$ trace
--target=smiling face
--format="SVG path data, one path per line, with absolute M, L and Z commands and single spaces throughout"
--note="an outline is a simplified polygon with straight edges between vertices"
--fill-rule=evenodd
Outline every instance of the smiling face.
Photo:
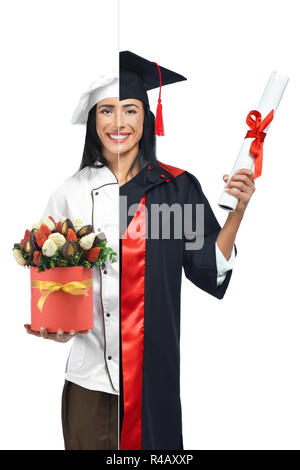
M 96 112 L 96 129 L 103 146 L 103 155 L 110 161 L 118 156 L 125 156 L 136 147 L 138 150 L 138 145 L 143 133 L 144 111 L 143 103 L 139 100 L 135 99 L 127 99 L 121 101 L 117 98 L 107 98 L 97 103 Z

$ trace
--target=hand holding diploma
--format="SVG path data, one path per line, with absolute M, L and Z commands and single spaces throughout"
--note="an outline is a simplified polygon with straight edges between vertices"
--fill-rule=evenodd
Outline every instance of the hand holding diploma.
M 226 222 L 220 231 L 217 238 L 217 245 L 227 260 L 228 260 L 231 254 L 237 232 L 247 206 L 251 197 L 255 191 L 254 175 L 252 170 L 245 168 L 241 168 L 234 173 L 225 187 L 226 193 L 231 194 L 238 201 L 235 210 L 229 212 Z M 227 182 L 229 178 L 228 174 L 223 176 L 224 181 Z
M 225 191 L 235 196 L 238 200 L 236 208 L 234 212 L 238 215 L 242 217 L 250 199 L 252 195 L 256 189 L 254 181 L 254 176 L 253 171 L 245 168 L 236 171 L 230 179 L 228 183 L 225 187 Z M 224 175 L 223 178 L 226 184 L 229 178 L 229 175 Z

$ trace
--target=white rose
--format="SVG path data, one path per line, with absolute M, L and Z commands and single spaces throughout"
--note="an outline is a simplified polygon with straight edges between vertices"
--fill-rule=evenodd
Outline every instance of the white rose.
M 82 220 L 78 218 L 79 219 L 75 219 L 74 223 L 73 226 L 74 224 L 75 233 L 77 233 L 77 231 L 81 229 L 84 225 Z
M 85 236 L 84 236 L 81 238 L 79 243 L 82 249 L 83 248 L 85 250 L 89 250 L 92 246 L 94 242 L 96 236 L 97 235 L 93 232 L 89 234 Z
M 14 249 L 13 252 L 14 257 L 18 264 L 24 266 L 26 264 L 26 260 L 23 258 L 21 250 L 17 249 Z
M 53 240 L 59 250 L 63 246 L 66 241 L 66 239 L 63 234 L 56 232 L 51 234 L 50 234 L 48 238 L 49 239 Z
M 57 247 L 56 243 L 51 239 L 49 237 L 44 243 L 42 249 L 43 254 L 48 257 L 50 257 L 54 255 L 56 253 Z
M 52 220 L 48 217 L 42 217 L 39 222 L 39 229 L 43 222 L 50 230 L 51 230 L 51 232 L 55 229 L 55 225 Z

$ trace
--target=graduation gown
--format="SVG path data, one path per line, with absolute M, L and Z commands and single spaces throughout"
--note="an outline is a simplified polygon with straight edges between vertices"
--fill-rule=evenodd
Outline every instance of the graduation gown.
M 120 389 L 120 450 L 179 450 L 183 449 L 181 404 L 180 397 L 180 300 L 182 273 L 183 268 L 186 277 L 198 287 L 221 300 L 226 292 L 233 270 L 228 270 L 222 285 L 217 286 L 216 239 L 221 228 L 214 214 L 197 178 L 189 172 L 156 161 L 145 167 L 132 179 L 120 187 L 120 196 L 127 196 L 127 206 L 138 204 L 137 210 L 130 215 L 120 206 L 120 217 L 127 217 L 127 229 L 121 234 L 120 245 Z M 172 217 L 170 239 L 163 239 L 161 223 L 158 238 L 151 238 L 151 205 L 164 203 L 181 205 L 183 211 L 184 204 L 204 204 L 204 243 L 201 249 L 191 250 L 186 249 L 186 237 L 174 238 L 174 221 Z M 147 234 L 147 237 L 134 238 L 129 232 Z M 196 210 L 192 214 L 194 230 L 196 219 Z M 234 244 L 235 256 L 237 250 Z

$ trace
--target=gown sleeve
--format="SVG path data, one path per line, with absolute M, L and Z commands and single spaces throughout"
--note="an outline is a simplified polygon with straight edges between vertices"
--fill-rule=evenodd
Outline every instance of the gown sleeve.
M 216 240 L 221 227 L 216 218 L 197 178 L 193 174 L 187 173 L 189 190 L 186 203 L 193 206 L 192 215 L 192 228 L 198 235 L 202 232 L 204 240 L 201 249 L 187 249 L 186 242 L 194 241 L 188 236 L 188 230 L 184 227 L 183 266 L 186 277 L 199 288 L 219 299 L 223 298 L 227 289 L 232 273 L 232 268 L 229 264 L 222 267 L 220 265 L 219 282 L 218 276 Z M 204 204 L 204 216 L 201 220 L 205 225 L 201 224 L 201 228 L 196 226 L 200 224 L 198 220 L 196 225 L 196 204 Z M 237 249 L 234 243 L 234 255 L 237 256 Z
M 224 281 L 226 277 L 226 272 L 233 268 L 234 263 L 235 259 L 235 250 L 233 246 L 233 248 L 230 256 L 228 260 L 226 260 L 226 259 L 221 251 L 218 246 L 216 241 L 216 253 L 217 275 L 217 286 L 221 285 Z

